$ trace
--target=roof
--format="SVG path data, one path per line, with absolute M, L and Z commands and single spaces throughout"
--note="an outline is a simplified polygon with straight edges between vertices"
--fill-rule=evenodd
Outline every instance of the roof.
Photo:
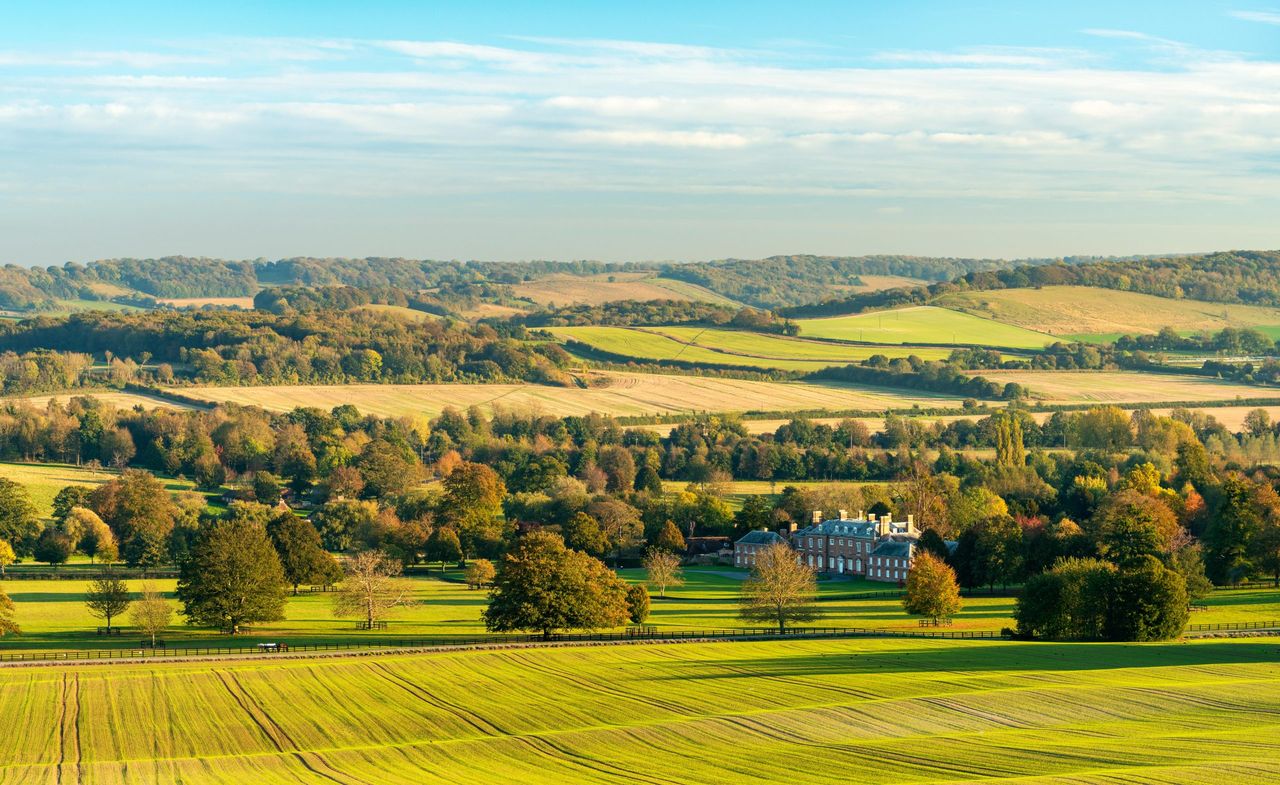
M 738 540 L 736 544 L 765 545 L 781 542 L 785 542 L 783 538 L 775 532 L 766 530 L 753 530 Z
M 874 539 L 876 535 L 876 522 L 868 520 L 845 520 L 835 519 L 808 526 L 795 532 L 795 536 L 815 536 L 822 535 Z
M 912 548 L 914 544 L 912 541 L 900 540 L 887 540 L 880 542 L 871 553 L 872 556 L 893 558 L 910 559 Z

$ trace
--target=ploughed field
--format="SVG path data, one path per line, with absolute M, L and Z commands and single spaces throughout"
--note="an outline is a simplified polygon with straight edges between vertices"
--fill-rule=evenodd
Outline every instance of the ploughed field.
M 1280 681 L 1273 639 L 1137 645 L 1016 643 L 981 641 L 858 639 L 615 646 L 448 652 L 325 659 L 280 657 L 243 661 L 0 669 L 0 716 L 15 718 L 0 735 L 0 783 L 451 783 L 799 783 L 1025 782 L 1268 783 L 1280 779 Z

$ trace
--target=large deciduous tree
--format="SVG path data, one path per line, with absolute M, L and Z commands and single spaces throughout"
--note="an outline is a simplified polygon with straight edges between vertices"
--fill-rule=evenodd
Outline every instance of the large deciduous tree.
M 906 582 L 906 594 L 903 599 L 903 605 L 907 613 L 931 618 L 935 622 L 949 618 L 961 610 L 962 604 L 954 570 L 932 552 L 922 550 L 915 557 Z
M 41 525 L 37 511 L 25 487 L 9 478 L 0 478 L 0 540 L 6 540 L 18 555 L 31 555 L 41 531 Z
M 292 587 L 293 595 L 297 595 L 299 585 L 303 583 L 327 584 L 337 580 L 341 573 L 340 567 L 332 556 L 324 550 L 319 533 L 310 522 L 300 519 L 291 512 L 283 511 L 267 522 L 267 532 L 279 557 L 286 581 Z
M 183 565 L 177 591 L 185 615 L 191 624 L 214 626 L 236 633 L 243 624 L 282 620 L 287 594 L 284 572 L 274 548 L 262 524 L 240 517 L 230 517 L 206 524 L 200 530 L 188 559 Z
M 463 462 L 452 470 L 443 480 L 444 490 L 441 507 L 444 517 L 452 523 L 458 535 L 465 556 L 486 555 L 497 550 L 504 534 L 502 502 L 506 493 L 505 485 L 499 475 L 487 466 L 477 463 Z
M 621 626 L 627 621 L 626 585 L 600 561 L 584 553 L 567 548 L 559 535 L 538 531 L 524 536 L 513 551 L 503 558 L 484 616 L 487 628 L 492 631 L 538 631 L 548 640 L 558 630 L 581 629 L 589 630 Z
M 179 511 L 163 483 L 146 471 L 129 468 L 116 478 L 94 489 L 89 498 L 91 506 L 114 533 L 125 561 L 131 566 L 153 567 L 165 561 L 167 554 L 167 542 Z
M 379 551 L 366 551 L 348 558 L 343 566 L 343 579 L 333 599 L 334 612 L 337 616 L 362 618 L 365 629 L 370 629 L 395 609 L 412 604 L 410 582 L 400 577 L 403 568 L 398 561 Z
M 743 584 L 740 601 L 740 616 L 745 620 L 776 625 L 780 633 L 784 633 L 789 623 L 814 621 L 821 615 L 816 603 L 817 591 L 816 580 L 813 570 L 798 561 L 794 550 L 785 543 L 775 543 L 758 551 L 751 574 Z

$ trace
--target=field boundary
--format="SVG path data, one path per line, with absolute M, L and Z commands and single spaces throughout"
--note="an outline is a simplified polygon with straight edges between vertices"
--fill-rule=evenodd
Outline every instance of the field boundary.
M 565 645 L 628 644 L 829 638 L 881 637 L 1004 640 L 1008 636 L 993 630 L 925 630 L 851 627 L 847 628 L 797 628 L 783 632 L 761 628 L 693 630 L 660 630 L 631 632 L 555 634 L 548 638 L 535 634 L 502 636 L 489 635 L 454 638 L 416 638 L 319 644 L 289 644 L 286 651 L 265 652 L 258 643 L 239 647 L 181 647 L 154 649 L 140 647 L 0 653 L 0 666 L 28 663 L 86 663 L 120 661 L 205 661 L 211 658 L 278 658 L 288 656 L 336 655 L 393 651 L 440 651 L 475 650 Z

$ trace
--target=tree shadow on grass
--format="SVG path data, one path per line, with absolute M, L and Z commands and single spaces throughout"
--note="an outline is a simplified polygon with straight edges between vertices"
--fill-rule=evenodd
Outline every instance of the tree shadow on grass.
M 1220 664 L 1280 663 L 1280 643 L 1274 640 L 1241 642 L 1220 641 L 1196 643 L 1174 642 L 1143 644 L 1109 643 L 1002 642 L 960 643 L 931 639 L 877 639 L 875 648 L 859 649 L 861 641 L 846 639 L 831 642 L 832 652 L 769 657 L 750 656 L 682 663 L 672 661 L 670 679 L 733 679 L 762 677 L 797 677 L 860 673 L 917 673 L 935 671 L 983 672 L 1080 671 L 1156 667 L 1189 667 Z M 726 667 L 724 672 L 705 672 L 718 665 Z

